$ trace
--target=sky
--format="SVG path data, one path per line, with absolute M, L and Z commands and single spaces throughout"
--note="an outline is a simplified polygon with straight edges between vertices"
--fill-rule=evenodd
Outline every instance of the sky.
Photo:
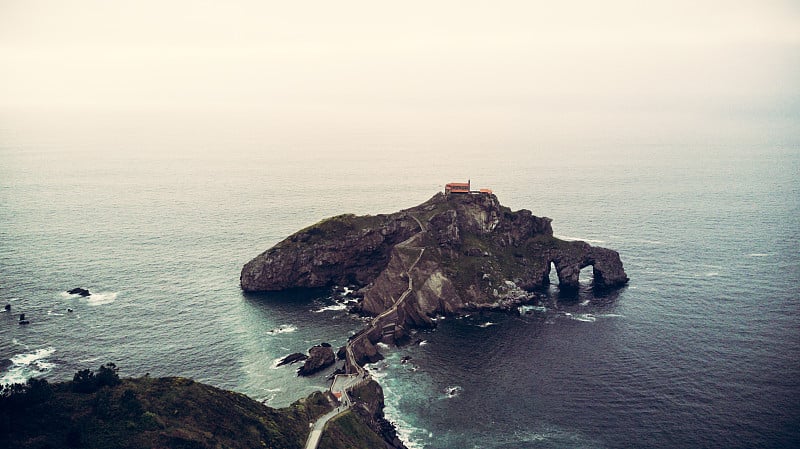
M 147 0 L 129 1 L 87 0 L 0 0 L 0 115 L 5 121 L 23 118 L 129 115 L 179 117 L 202 116 L 250 127 L 265 123 L 282 130 L 316 129 L 430 135 L 468 135 L 483 139 L 523 140 L 530 135 L 629 135 L 645 140 L 678 133 L 708 140 L 723 132 L 754 140 L 766 138 L 791 139 L 800 133 L 800 2 L 775 0 L 565 1 L 409 1 L 392 3 L 369 1 L 316 2 Z

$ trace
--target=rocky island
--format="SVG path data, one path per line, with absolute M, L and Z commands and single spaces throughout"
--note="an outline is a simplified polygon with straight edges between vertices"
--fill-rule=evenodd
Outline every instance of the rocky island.
M 625 285 L 629 281 L 618 253 L 614 250 L 593 246 L 581 241 L 565 241 L 554 237 L 550 218 L 534 216 L 529 210 L 513 211 L 501 204 L 491 191 L 467 192 L 438 193 L 420 205 L 391 214 L 360 216 L 349 214 L 331 217 L 297 232 L 248 262 L 242 269 L 240 280 L 242 290 L 250 292 L 349 285 L 357 288 L 355 296 L 361 299 L 351 311 L 374 317 L 370 327 L 350 339 L 356 361 L 361 364 L 380 358 L 374 345 L 378 342 L 401 343 L 407 339 L 412 328 L 433 327 L 435 317 L 483 309 L 510 309 L 530 301 L 536 291 L 549 285 L 552 266 L 556 269 L 560 291 L 578 290 L 580 269 L 593 266 L 594 289 L 610 289 Z

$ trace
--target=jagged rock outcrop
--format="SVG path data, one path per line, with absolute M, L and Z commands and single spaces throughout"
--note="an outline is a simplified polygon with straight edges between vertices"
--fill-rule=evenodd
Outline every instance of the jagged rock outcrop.
M 335 355 L 330 344 L 323 344 L 309 348 L 309 354 L 303 366 L 298 369 L 298 375 L 303 376 L 310 376 L 330 366 L 335 363 Z
M 374 345 L 381 340 L 396 341 L 403 338 L 409 328 L 431 326 L 433 317 L 484 308 L 507 309 L 530 300 L 536 290 L 549 285 L 551 267 L 555 266 L 561 290 L 578 288 L 580 269 L 593 265 L 594 287 L 603 289 L 623 286 L 628 280 L 617 252 L 578 241 L 564 241 L 554 237 L 550 218 L 534 216 L 529 210 L 512 211 L 501 205 L 494 194 L 445 194 L 439 193 L 421 205 L 389 215 L 363 216 L 344 215 L 330 218 L 296 233 L 246 264 L 241 273 L 241 285 L 244 291 L 278 290 L 295 287 L 316 287 L 338 285 L 353 285 L 361 287 L 356 296 L 362 298 L 353 311 L 376 317 L 370 328 L 368 338 L 360 338 L 353 349 L 362 362 L 377 357 Z
M 393 424 L 386 419 L 383 411 L 385 406 L 383 390 L 377 382 L 371 380 L 364 385 L 354 388 L 350 394 L 356 405 L 351 409 L 360 417 L 361 422 L 365 423 L 372 431 L 381 436 L 385 443 L 387 449 L 406 449 L 406 446 L 401 441 Z
M 300 353 L 294 353 L 287 356 L 282 359 L 277 363 L 276 367 L 287 365 L 291 365 L 297 362 L 306 360 L 308 359 L 308 355 Z

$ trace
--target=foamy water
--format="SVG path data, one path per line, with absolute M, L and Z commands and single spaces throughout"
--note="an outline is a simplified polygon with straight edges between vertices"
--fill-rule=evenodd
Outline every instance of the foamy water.
M 25 383 L 29 377 L 41 377 L 57 365 L 48 359 L 57 351 L 52 347 L 38 349 L 31 352 L 22 352 L 10 358 L 11 364 L 0 379 L 0 384 Z

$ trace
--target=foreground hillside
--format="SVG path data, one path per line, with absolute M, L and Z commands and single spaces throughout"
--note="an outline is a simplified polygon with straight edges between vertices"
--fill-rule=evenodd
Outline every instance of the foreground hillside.
M 75 381 L 51 384 L 34 378 L 25 385 L 6 386 L 0 399 L 0 447 L 17 448 L 198 448 L 302 448 L 308 435 L 310 422 L 333 408 L 333 397 L 320 391 L 283 409 L 270 408 L 242 394 L 223 390 L 182 377 L 119 379 L 114 371 L 104 382 L 102 367 L 97 376 L 77 375 Z M 369 448 L 382 439 L 369 428 L 358 414 L 354 413 L 345 420 L 357 437 L 349 439 L 345 447 L 335 440 L 326 441 L 320 448 Z

